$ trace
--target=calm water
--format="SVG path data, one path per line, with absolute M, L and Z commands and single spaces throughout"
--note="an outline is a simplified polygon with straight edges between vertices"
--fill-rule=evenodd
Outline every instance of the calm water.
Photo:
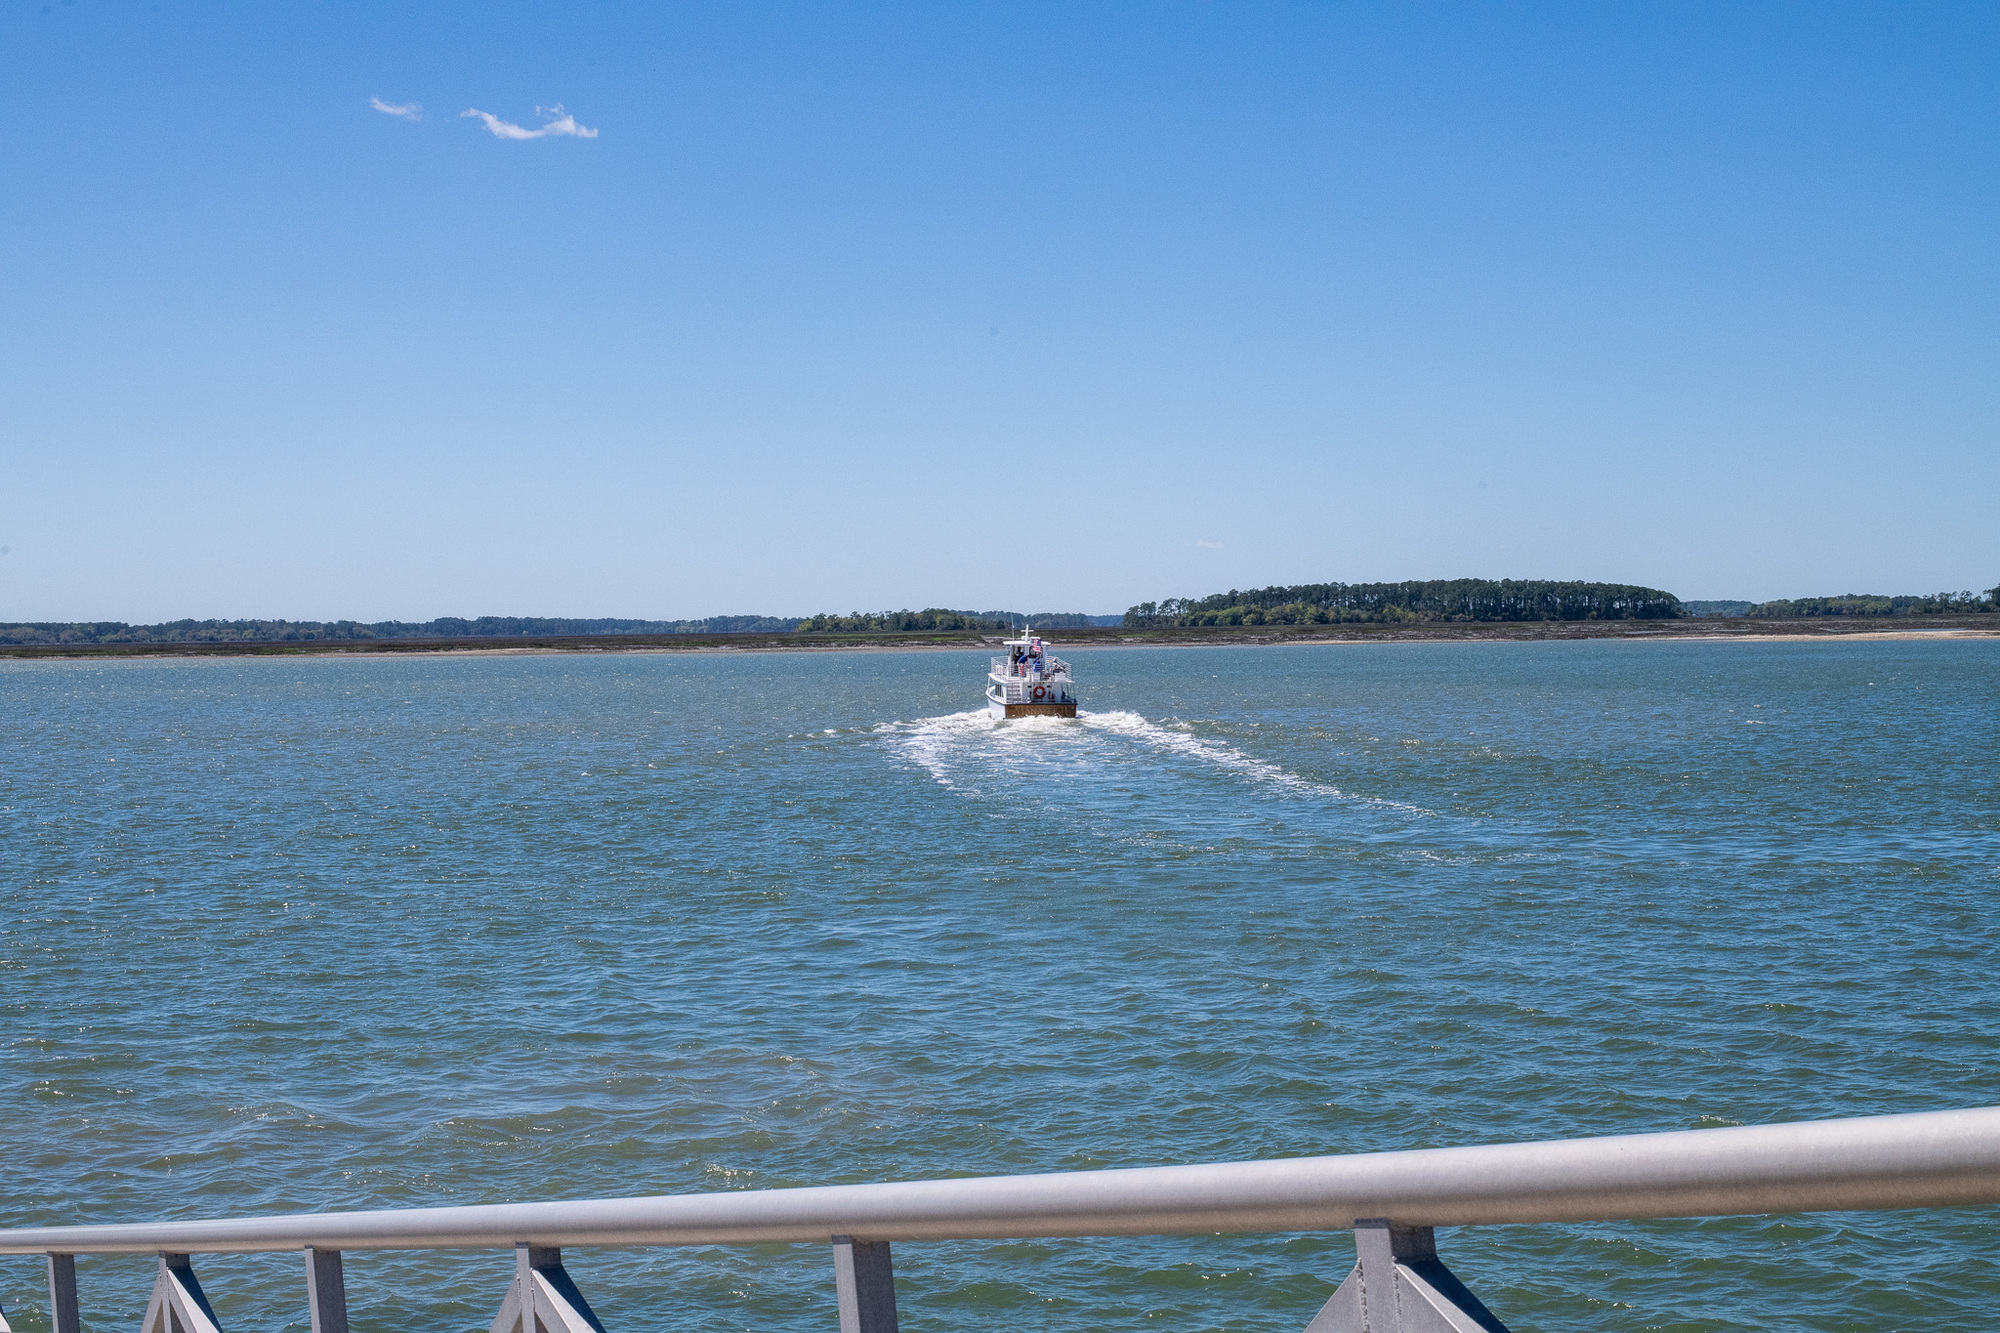
M 0 664 L 0 1083 L 5 1225 L 614 1195 L 1263 1157 L 1723 1125 L 2000 1103 L 2000 641 L 1858 644 L 1508 644 L 1075 652 L 1088 717 L 992 724 L 976 714 L 983 653 Z M 2000 1324 L 2000 1213 L 1963 1211 L 1448 1231 L 1443 1255 L 1517 1331 L 1978 1329 Z M 906 1329 L 1300 1330 L 1352 1261 L 1338 1235 L 898 1246 Z M 615 1333 L 655 1329 L 831 1329 L 833 1284 L 823 1246 L 571 1254 L 571 1269 Z M 363 1333 L 484 1330 L 511 1274 L 511 1254 L 351 1255 L 350 1296 Z M 197 1261 L 227 1330 L 303 1326 L 301 1263 L 289 1254 Z M 92 1333 L 137 1326 L 151 1274 L 143 1257 L 79 1263 Z M 0 1258 L 0 1298 L 19 1329 L 43 1329 L 38 1261 Z

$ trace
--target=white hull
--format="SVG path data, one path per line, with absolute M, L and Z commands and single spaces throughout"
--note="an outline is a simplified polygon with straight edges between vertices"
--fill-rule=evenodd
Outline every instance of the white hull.
M 1005 641 L 1010 653 L 993 659 L 985 694 L 989 715 L 995 718 L 1048 716 L 1075 718 L 1077 705 L 1070 665 L 1046 650 L 1041 640 L 1028 631 L 1020 638 Z

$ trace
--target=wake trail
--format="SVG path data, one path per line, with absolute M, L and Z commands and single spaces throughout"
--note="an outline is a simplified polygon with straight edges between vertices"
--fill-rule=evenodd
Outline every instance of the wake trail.
M 974 730 L 973 721 L 987 718 L 984 709 L 902 723 L 883 723 L 876 726 L 877 733 L 893 737 L 900 742 L 900 747 L 910 759 L 928 772 L 932 778 L 947 789 L 956 788 L 948 769 L 946 752 L 952 733 L 967 733 Z
M 1259 781 L 1311 795 L 1374 806 L 1419 815 L 1431 815 L 1436 812 L 1411 804 L 1351 793 L 1335 785 L 1303 777 L 1269 761 L 1249 755 L 1225 743 L 1203 739 L 1184 731 L 1161 726 L 1132 711 L 1118 711 L 1102 713 L 1079 713 L 1079 720 L 1088 726 L 1244 774 Z
M 957 790 L 961 784 L 953 779 L 954 760 L 961 757 L 962 742 L 970 740 L 981 745 L 983 754 L 1025 764 L 1037 758 L 1036 737 L 1046 738 L 1052 731 L 1059 735 L 1064 720 L 1048 718 L 1016 719 L 1005 723 L 983 708 L 936 717 L 879 724 L 874 731 L 892 739 L 909 759 L 927 771 L 941 786 Z
M 894 735 L 906 755 L 944 787 L 957 789 L 953 771 L 965 757 L 960 741 L 984 742 L 983 757 L 1027 764 L 1047 759 L 1046 743 L 1059 738 L 1080 739 L 1079 731 L 1126 739 L 1303 795 L 1373 806 L 1416 815 L 1434 815 L 1433 811 L 1411 804 L 1351 793 L 1332 784 L 1311 779 L 1227 745 L 1158 724 L 1132 711 L 1091 712 L 1080 710 L 1075 721 L 1054 718 L 996 719 L 985 708 L 908 722 L 880 724 L 876 732 Z
M 1341 800 L 1357 799 L 1338 787 L 1302 777 L 1270 762 L 1253 757 L 1222 743 L 1210 741 L 1161 726 L 1134 712 L 1116 711 L 1104 713 L 1079 714 L 1079 719 L 1086 726 L 1129 738 L 1288 789 Z

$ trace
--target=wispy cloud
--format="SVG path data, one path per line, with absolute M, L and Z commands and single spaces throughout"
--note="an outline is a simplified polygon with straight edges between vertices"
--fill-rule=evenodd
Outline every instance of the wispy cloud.
M 1209 541 L 1204 539 L 1198 539 L 1193 543 L 1196 547 L 1205 549 L 1218 550 L 1226 549 L 1222 543 Z
M 372 108 L 382 113 L 414 121 L 422 119 L 423 109 L 420 103 L 414 102 L 399 104 L 388 103 L 377 97 L 371 97 L 368 102 Z
M 582 126 L 558 104 L 551 107 L 536 107 L 536 113 L 545 118 L 545 123 L 538 128 L 530 129 L 505 121 L 490 113 L 476 109 L 467 109 L 460 118 L 479 118 L 496 138 L 511 140 L 529 140 L 550 137 L 572 137 L 595 139 L 599 130 Z

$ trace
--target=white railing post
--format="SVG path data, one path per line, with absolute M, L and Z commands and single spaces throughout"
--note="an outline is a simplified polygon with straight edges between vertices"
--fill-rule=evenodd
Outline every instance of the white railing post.
M 832 1236 L 840 1333 L 899 1333 L 889 1242 L 858 1241 L 849 1236 Z
M 47 1256 L 48 1280 L 50 1299 L 50 1316 L 52 1333 L 80 1333 L 80 1310 L 77 1292 L 74 1254 L 50 1252 Z
M 315 1333 L 349 1333 L 342 1255 L 340 1251 L 307 1245 L 304 1250 L 311 1331 Z
M 220 1333 L 216 1317 L 192 1269 L 189 1254 L 181 1252 L 160 1251 L 154 1286 L 142 1324 L 141 1333 Z
M 1307 1327 L 1306 1333 L 1508 1333 L 1504 1325 L 1437 1259 L 1433 1227 L 1396 1225 L 1388 1219 L 1357 1219 L 1354 1230 L 1357 1260 L 1355 1268 Z
M 562 1265 L 560 1248 L 516 1242 L 516 1274 L 489 1333 L 605 1333 L 605 1329 Z

